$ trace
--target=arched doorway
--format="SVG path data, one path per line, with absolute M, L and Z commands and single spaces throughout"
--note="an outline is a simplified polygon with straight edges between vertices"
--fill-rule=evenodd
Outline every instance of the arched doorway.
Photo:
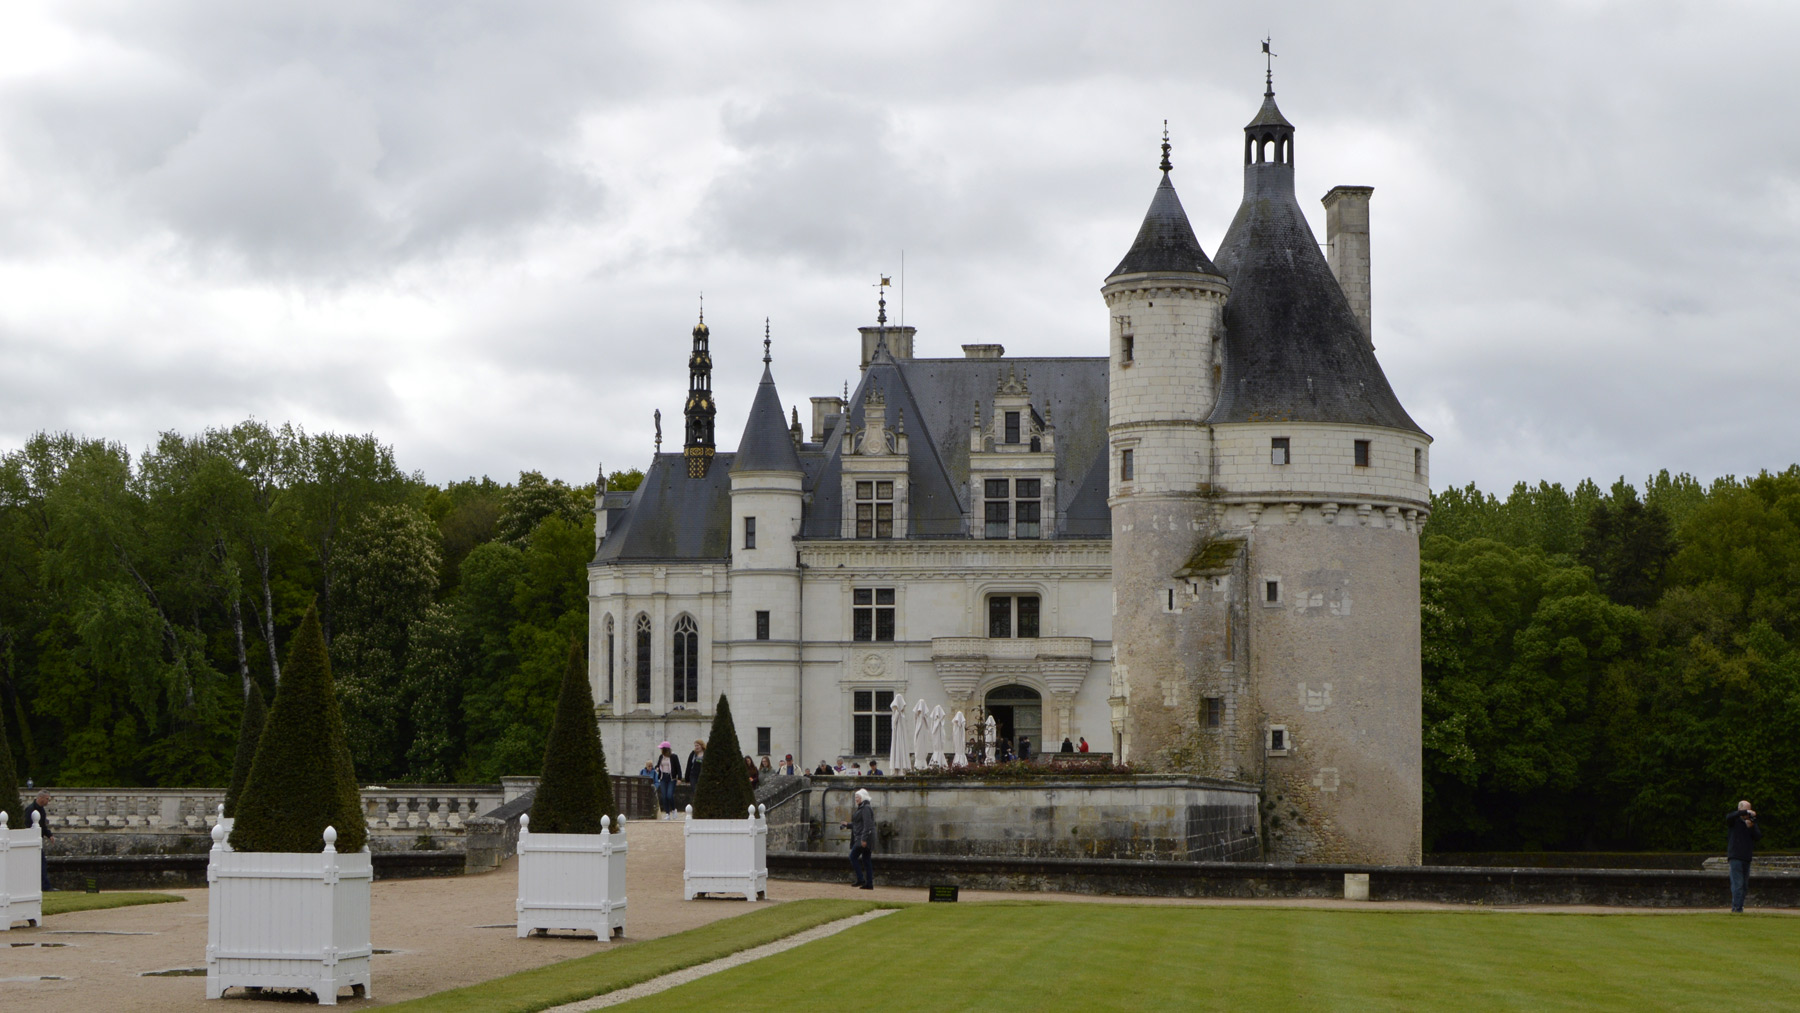
M 1010 684 L 997 687 L 989 691 L 984 698 L 985 712 L 995 719 L 1000 737 L 1017 752 L 1021 738 L 1029 738 L 1034 755 L 1042 751 L 1042 696 L 1035 690 L 1023 685 Z

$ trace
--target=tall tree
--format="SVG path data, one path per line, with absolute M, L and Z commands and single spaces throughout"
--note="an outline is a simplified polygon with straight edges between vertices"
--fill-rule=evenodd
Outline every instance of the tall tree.
M 266 706 L 260 688 L 253 683 L 244 704 L 237 745 L 230 783 L 224 802 L 224 816 L 235 817 L 238 800 L 248 779 L 255 755 L 266 721 Z
M 724 694 L 719 697 L 706 748 L 707 761 L 702 764 L 702 772 L 694 793 L 693 814 L 696 819 L 743 819 L 755 800 L 732 717 L 728 700 Z

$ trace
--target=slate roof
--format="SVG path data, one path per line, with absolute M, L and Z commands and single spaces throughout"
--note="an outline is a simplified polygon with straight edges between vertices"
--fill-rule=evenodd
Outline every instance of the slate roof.
M 779 471 L 796 472 L 803 471 L 769 365 L 765 358 L 765 369 L 750 410 L 742 437 L 729 470 L 733 472 L 762 471 Z
M 731 522 L 729 470 L 735 454 L 717 453 L 705 478 L 688 479 L 685 459 L 681 453 L 659 453 L 654 456 L 622 519 L 610 531 L 593 562 L 728 559 Z
M 1181 272 L 1218 275 L 1218 271 L 1199 243 L 1173 186 L 1169 173 L 1165 171 L 1131 248 L 1109 276 L 1148 272 Z
M 1281 420 L 1366 424 L 1423 433 L 1396 398 L 1367 338 L 1328 265 L 1294 195 L 1292 164 L 1265 163 L 1246 164 L 1244 198 L 1219 248 L 1216 263 L 1232 287 L 1225 309 L 1226 331 L 1221 389 L 1209 423 Z M 1271 114 L 1281 117 L 1269 96 L 1255 126 Z

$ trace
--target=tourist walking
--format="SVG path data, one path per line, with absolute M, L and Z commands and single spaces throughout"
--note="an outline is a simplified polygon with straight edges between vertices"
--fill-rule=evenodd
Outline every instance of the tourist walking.
M 759 786 L 760 780 L 760 774 L 757 765 L 751 756 L 745 754 L 744 761 L 747 770 L 750 783 L 753 790 Z
M 659 745 L 660 753 L 655 762 L 655 780 L 663 819 L 672 819 L 675 808 L 675 785 L 682 777 L 682 769 L 679 759 L 671 752 L 671 744 L 666 740 Z
M 685 779 L 688 783 L 697 785 L 699 780 L 701 767 L 703 763 L 706 745 L 704 741 L 696 739 L 687 759 L 687 765 L 685 773 Z
M 855 888 L 873 889 L 872 864 L 872 849 L 875 833 L 875 821 L 869 793 L 866 789 L 859 789 L 854 793 L 855 805 L 851 821 L 840 825 L 850 831 L 850 858 Z
M 1074 744 L 1071 739 L 1065 736 L 1060 748 L 1060 753 L 1071 754 L 1076 751 Z
M 758 771 L 759 775 L 773 773 L 774 769 L 769 756 L 765 755 L 760 758 L 758 766 Z
M 797 772 L 792 754 L 787 754 L 780 769 L 781 773 L 787 776 L 794 776 Z
M 41 889 L 44 893 L 52 891 L 48 878 L 47 863 L 48 844 L 54 836 L 49 827 L 47 805 L 53 800 L 49 793 L 39 791 L 33 803 L 27 806 L 25 816 L 27 828 L 31 825 L 32 814 L 36 813 L 41 833 L 40 854 Z
M 1018 754 L 1021 761 L 1030 761 L 1032 757 L 1031 744 L 1029 737 L 1022 736 L 1019 741 L 1019 749 Z
M 1729 868 L 1732 913 L 1742 913 L 1755 844 L 1762 837 L 1763 831 L 1756 823 L 1756 814 L 1748 800 L 1738 802 L 1737 810 L 1726 817 L 1727 839 L 1727 856 Z

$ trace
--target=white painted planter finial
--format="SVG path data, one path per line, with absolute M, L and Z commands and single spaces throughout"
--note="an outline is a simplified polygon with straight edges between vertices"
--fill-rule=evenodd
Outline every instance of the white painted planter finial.
M 336 853 L 335 843 L 338 838 L 338 834 L 334 827 L 328 825 L 323 832 L 323 837 L 325 845 L 322 853 Z

